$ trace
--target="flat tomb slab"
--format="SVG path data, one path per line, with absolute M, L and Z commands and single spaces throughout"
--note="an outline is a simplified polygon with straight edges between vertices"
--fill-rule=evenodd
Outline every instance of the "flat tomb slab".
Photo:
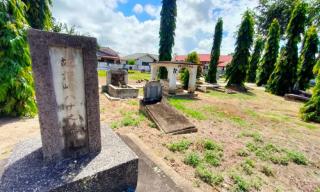
M 102 127 L 101 131 L 102 139 L 102 149 L 100 153 L 92 157 L 87 156 L 77 159 L 68 159 L 55 163 L 45 164 L 42 154 L 40 138 L 34 138 L 20 143 L 16 147 L 5 168 L 0 184 L 0 191 L 4 192 L 21 191 L 44 192 L 48 191 L 53 192 L 80 191 L 104 192 L 105 191 L 134 191 L 137 185 L 138 173 L 138 158 L 132 150 L 110 129 L 106 127 Z
M 153 121 L 155 122 L 158 127 L 166 133 L 175 134 L 180 134 L 185 133 L 196 132 L 197 130 L 195 126 L 182 114 L 178 111 L 163 101 L 155 104 L 149 105 L 145 105 L 145 110 Z

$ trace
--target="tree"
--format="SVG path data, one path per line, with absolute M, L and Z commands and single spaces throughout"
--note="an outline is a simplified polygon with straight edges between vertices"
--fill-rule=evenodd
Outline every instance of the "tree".
M 258 65 L 259 62 L 261 57 L 261 53 L 263 49 L 264 45 L 264 41 L 262 37 L 257 37 L 255 44 L 253 53 L 250 60 L 249 67 L 247 73 L 247 77 L 246 77 L 247 82 L 255 83 L 256 81 L 256 73 Z
M 254 28 L 254 20 L 252 14 L 248 9 L 244 14 L 243 17 L 242 22 L 238 31 L 238 35 L 237 36 L 235 52 L 231 63 L 228 67 L 226 73 L 226 77 L 228 81 L 227 86 L 236 86 L 241 89 L 245 91 L 244 83 L 246 76 L 247 68 L 249 63 L 250 51 L 253 42 Z
M 317 27 L 318 31 L 320 31 L 320 13 L 319 15 L 320 11 L 320 0 L 311 0 L 309 14 L 310 19 L 308 19 L 312 22 L 311 23 Z
M 263 54 L 262 60 L 259 66 L 258 65 L 257 75 L 257 79 L 256 84 L 259 86 L 265 85 L 274 69 L 275 63 L 276 63 L 279 51 L 280 31 L 280 26 L 277 20 L 278 19 L 274 19 L 269 29 L 266 44 L 264 51 L 264 56 Z
M 262 35 L 267 35 L 267 34 L 272 23 L 274 19 L 277 19 L 280 25 L 280 31 L 281 37 L 284 33 L 285 35 L 286 27 L 287 27 L 290 20 L 290 17 L 295 5 L 298 0 L 259 0 L 259 4 L 256 8 L 257 12 L 256 16 L 258 32 L 264 34 Z
M 319 59 L 313 71 L 316 76 L 317 74 L 316 85 L 313 90 L 312 98 L 302 107 L 300 111 L 302 119 L 305 121 L 312 121 L 320 123 L 320 61 Z
M 52 16 L 50 8 L 52 5 L 52 0 L 21 0 L 25 3 L 26 7 L 26 17 L 29 24 L 32 28 L 44 30 L 50 30 L 52 26 L 53 22 L 52 21 Z
M 127 61 L 128 65 L 135 65 L 136 64 L 136 60 L 132 59 L 130 59 Z
M 298 80 L 297 85 L 298 83 L 298 88 L 304 90 L 308 88 L 309 82 L 314 76 L 312 70 L 317 61 L 316 60 L 316 53 L 318 52 L 318 48 L 319 40 L 317 35 L 317 31 L 315 26 L 311 26 L 307 31 L 304 38 L 303 47 L 299 62 L 298 76 Z
M 200 64 L 199 65 L 197 69 L 197 78 L 200 78 L 201 74 L 201 69 L 199 56 L 198 56 L 197 52 L 194 51 L 194 52 L 189 53 L 187 56 L 187 57 L 185 61 L 188 62 L 196 64 Z M 184 68 L 181 73 L 181 78 L 183 85 L 184 89 L 187 89 L 188 88 L 189 78 L 189 72 L 188 70 Z
M 162 9 L 160 15 L 161 15 L 160 28 L 159 37 L 160 35 L 159 50 L 159 61 L 171 61 L 172 59 L 172 49 L 174 45 L 174 40 L 176 25 L 177 8 L 176 4 L 176 0 L 162 0 Z M 162 67 L 159 70 L 159 78 L 162 79 L 166 79 L 167 77 L 167 73 L 166 68 Z
M 0 72 L 0 115 L 13 116 L 34 116 L 37 110 L 34 97 L 35 97 L 32 74 L 31 71 L 31 61 L 28 48 L 24 26 L 26 22 L 24 15 L 25 6 L 21 0 L 10 0 L 6 1 L 0 1 Z
M 307 4 L 298 2 L 293 12 L 289 23 L 287 28 L 286 35 L 288 39 L 285 47 L 280 56 L 281 57 L 278 61 L 274 70 L 268 82 L 266 89 L 273 94 L 279 95 L 283 95 L 287 93 L 292 92 L 295 84 L 297 80 L 298 53 L 298 48 L 297 44 L 302 40 L 300 36 L 304 31 L 305 24 L 307 17 L 306 19 Z
M 220 56 L 220 49 L 222 40 L 223 30 L 223 22 L 222 18 L 219 18 L 217 23 L 215 27 L 214 39 L 212 48 L 211 52 L 211 56 L 208 73 L 206 77 L 206 81 L 210 83 L 217 83 L 217 78 L 216 76 L 217 72 L 217 68 Z

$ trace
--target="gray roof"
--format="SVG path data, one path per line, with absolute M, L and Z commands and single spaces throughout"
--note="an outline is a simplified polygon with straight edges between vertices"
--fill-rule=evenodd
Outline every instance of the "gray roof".
M 143 53 L 136 53 L 134 54 L 128 55 L 124 57 L 123 57 L 120 59 L 127 60 L 135 60 L 145 56 L 149 56 L 155 60 L 157 61 L 159 60 L 159 56 L 155 54 Z
M 108 56 L 115 57 L 119 57 L 118 53 L 112 49 L 108 47 L 101 47 L 97 52 L 98 56 Z

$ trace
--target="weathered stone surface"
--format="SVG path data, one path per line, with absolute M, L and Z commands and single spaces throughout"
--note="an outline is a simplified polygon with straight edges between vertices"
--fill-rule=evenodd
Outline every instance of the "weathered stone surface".
M 197 129 L 185 116 L 175 109 L 169 105 L 164 101 L 155 104 L 147 105 L 140 103 L 140 109 L 147 113 L 157 126 L 159 128 L 166 133 L 171 134 L 179 134 L 195 132 L 197 131 Z
M 150 81 L 149 83 L 148 81 L 144 87 L 144 95 L 143 102 L 146 103 L 156 103 L 161 101 L 162 97 L 162 87 L 160 82 L 158 81 Z
M 107 71 L 107 80 L 106 85 L 113 84 L 111 85 L 118 86 L 127 85 L 128 83 L 128 72 L 126 70 L 120 69 L 116 69 L 118 70 L 111 70 Z
M 32 59 L 32 65 L 36 88 L 36 95 L 39 111 L 39 115 L 42 143 L 42 152 L 46 161 L 52 161 L 62 159 L 66 157 L 79 157 L 86 154 L 99 152 L 101 150 L 99 104 L 97 69 L 96 46 L 96 39 L 93 38 L 46 32 L 31 29 L 28 33 L 28 38 Z
M 22 191 L 43 192 L 89 191 L 95 192 L 116 191 L 134 191 L 136 187 L 138 174 L 138 158 L 110 128 L 102 127 L 102 149 L 100 153 L 95 156 L 85 157 L 78 159 L 66 159 L 60 162 L 47 164 L 42 157 L 41 142 L 40 138 L 32 139 L 18 144 L 14 150 L 12 155 L 8 161 L 5 171 L 0 182 L 0 192 L 18 192 Z
M 134 88 L 128 85 L 124 87 L 120 87 L 109 84 L 107 87 L 107 93 L 112 97 L 123 99 L 132 98 L 137 98 L 139 94 L 139 89 Z

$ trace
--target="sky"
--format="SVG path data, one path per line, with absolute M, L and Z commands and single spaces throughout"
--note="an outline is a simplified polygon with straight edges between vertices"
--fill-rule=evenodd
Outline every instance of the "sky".
M 159 43 L 160 14 L 161 8 L 161 0 L 54 0 L 52 9 L 53 15 L 58 21 L 77 26 L 76 30 L 83 34 L 90 34 L 90 36 L 96 37 L 100 46 L 111 48 L 123 55 L 138 53 L 158 53 Z M 247 8 L 251 9 L 257 6 L 259 0 L 177 0 L 177 19 L 175 35 L 175 44 L 173 49 L 173 53 L 181 55 L 194 51 L 201 53 L 210 53 L 212 47 L 214 28 L 219 17 L 223 17 L 224 27 L 223 39 L 221 49 L 221 54 L 228 54 L 234 52 L 235 35 L 241 20 L 242 15 Z

